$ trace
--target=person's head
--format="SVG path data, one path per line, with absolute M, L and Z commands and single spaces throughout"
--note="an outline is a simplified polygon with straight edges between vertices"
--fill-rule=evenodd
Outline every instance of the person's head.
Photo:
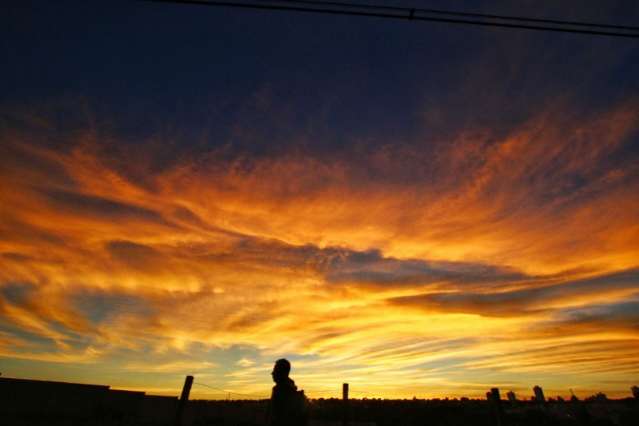
M 271 374 L 274 382 L 278 383 L 283 381 L 288 378 L 290 372 L 291 366 L 289 360 L 283 359 L 278 359 L 275 363 L 273 370 Z

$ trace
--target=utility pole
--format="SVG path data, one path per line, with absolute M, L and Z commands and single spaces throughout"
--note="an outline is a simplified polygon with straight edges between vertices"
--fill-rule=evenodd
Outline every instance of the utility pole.
M 176 413 L 175 422 L 174 421 L 175 426 L 182 426 L 182 418 L 185 407 L 188 400 L 194 377 L 189 375 L 190 376 L 186 376 L 180 399 L 178 402 Z

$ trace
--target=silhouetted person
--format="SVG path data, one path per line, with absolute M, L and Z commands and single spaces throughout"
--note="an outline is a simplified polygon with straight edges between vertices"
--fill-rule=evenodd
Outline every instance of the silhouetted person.
M 284 359 L 278 359 L 275 364 L 271 374 L 275 385 L 272 389 L 272 393 L 268 413 L 268 424 L 271 426 L 305 426 L 308 421 L 308 416 L 307 401 L 303 391 L 298 391 L 294 382 L 289 376 L 291 366 L 288 360 Z

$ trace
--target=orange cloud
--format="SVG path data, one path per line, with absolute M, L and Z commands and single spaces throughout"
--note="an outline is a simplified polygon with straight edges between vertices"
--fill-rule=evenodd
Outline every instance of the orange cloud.
M 93 133 L 69 136 L 65 148 L 49 146 L 40 135 L 19 129 L 4 129 L 0 166 L 2 207 L 0 221 L 0 352 L 7 358 L 60 363 L 114 363 L 123 375 L 152 359 L 162 360 L 147 371 L 171 375 L 224 367 L 223 380 L 242 391 L 257 392 L 267 387 L 270 360 L 283 355 L 294 357 L 297 379 L 318 395 L 344 379 L 383 395 L 410 396 L 416 392 L 462 394 L 466 388 L 481 396 L 488 384 L 508 383 L 525 388 L 531 379 L 541 377 L 558 387 L 557 370 L 573 388 L 599 386 L 636 373 L 638 336 L 633 308 L 639 299 L 639 216 L 639 182 L 635 156 L 623 154 L 637 137 L 637 103 L 624 103 L 594 116 L 573 116 L 565 106 L 545 110 L 508 135 L 493 135 L 488 129 L 465 130 L 446 142 L 417 140 L 345 149 L 342 155 L 291 153 L 253 157 L 222 147 L 198 158 L 184 157 L 155 169 L 143 143 L 136 148 Z M 229 350 L 228 358 L 181 360 L 193 347 Z

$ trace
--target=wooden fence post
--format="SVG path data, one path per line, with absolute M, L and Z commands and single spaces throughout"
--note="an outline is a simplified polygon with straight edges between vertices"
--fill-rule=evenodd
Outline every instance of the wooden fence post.
M 189 396 L 193 381 L 193 376 L 188 375 L 190 376 L 186 376 L 180 399 L 177 407 L 175 421 L 175 426 L 182 426 L 182 417 L 186 404 L 188 401 Z
M 347 383 L 343 383 L 342 392 L 343 390 L 343 417 L 342 422 L 343 426 L 347 426 L 349 423 L 350 418 L 349 407 L 349 384 Z

